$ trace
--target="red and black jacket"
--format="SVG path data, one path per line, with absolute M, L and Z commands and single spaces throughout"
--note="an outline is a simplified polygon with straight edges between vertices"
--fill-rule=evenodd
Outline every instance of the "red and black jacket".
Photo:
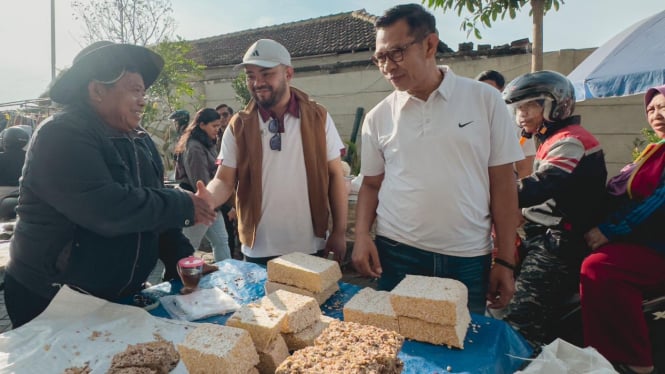
M 607 173 L 603 151 L 598 140 L 589 132 L 580 125 L 581 116 L 573 116 L 563 121 L 545 124 L 536 135 L 539 144 L 534 163 L 534 172 L 529 176 L 519 181 L 519 204 L 527 221 L 548 227 L 555 226 L 582 233 L 598 224 L 603 215 L 606 195 L 605 188 Z

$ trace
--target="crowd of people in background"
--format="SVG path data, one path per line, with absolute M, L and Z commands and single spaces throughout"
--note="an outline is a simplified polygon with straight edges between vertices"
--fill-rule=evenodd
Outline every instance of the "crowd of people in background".
M 212 179 L 217 168 L 216 160 L 217 156 L 216 142 L 221 126 L 221 118 L 218 112 L 211 108 L 203 108 L 197 112 L 191 121 L 184 130 L 175 147 L 176 163 L 176 171 L 175 178 L 181 188 L 195 193 L 196 182 L 201 181 L 206 184 Z M 231 258 L 228 236 L 222 215 L 218 214 L 211 225 L 199 224 L 184 228 L 183 232 L 195 248 L 199 247 L 203 237 L 210 241 L 215 262 Z
M 459 76 L 448 66 L 436 64 L 439 39 L 434 16 L 419 4 L 403 4 L 389 9 L 376 20 L 376 48 L 371 60 L 394 90 L 366 114 L 362 128 L 361 168 L 362 182 L 358 194 L 354 244 L 350 255 L 346 253 L 347 192 L 340 154 L 345 148 L 329 111 L 291 83 L 295 73 L 288 49 L 270 38 L 255 41 L 236 68 L 244 71 L 251 101 L 236 112 L 227 103 L 190 113 L 182 108 L 170 114 L 178 137 L 173 151 L 176 188 L 166 188 L 163 162 L 148 132 L 140 125 L 145 93 L 163 68 L 163 59 L 149 48 L 101 41 L 82 49 L 70 67 L 50 85 L 50 97 L 64 108 L 39 126 L 26 151 L 30 134 L 15 126 L 4 131 L 0 161 L 0 186 L 19 186 L 18 217 L 5 276 L 5 301 L 14 328 L 23 325 L 43 311 L 63 284 L 113 302 L 139 291 L 159 259 L 164 265 L 163 280 L 174 279 L 176 261 L 194 253 L 205 237 L 211 244 L 215 263 L 234 257 L 263 265 L 273 258 L 295 251 L 350 262 L 361 275 L 378 279 L 377 288 L 389 291 L 408 274 L 454 278 L 467 285 L 469 310 L 504 319 L 536 347 L 556 338 L 556 310 L 574 294 L 580 291 L 585 342 L 607 357 L 621 373 L 655 373 L 648 329 L 640 307 L 644 293 L 664 290 L 665 244 L 658 230 L 665 218 L 665 148 L 662 141 L 649 145 L 637 159 L 608 181 L 602 144 L 582 126 L 581 116 L 575 114 L 575 92 L 569 79 L 554 71 L 541 71 L 520 75 L 507 84 L 499 71 L 485 71 L 473 79 Z M 665 139 L 665 85 L 648 90 L 644 104 L 649 125 L 661 139 Z M 206 263 L 206 273 L 217 267 Z

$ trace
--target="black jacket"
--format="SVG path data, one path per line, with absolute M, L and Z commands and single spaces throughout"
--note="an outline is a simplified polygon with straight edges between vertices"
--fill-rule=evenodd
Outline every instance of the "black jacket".
M 159 241 L 170 246 L 162 255 L 168 269 L 174 268 L 176 260 L 193 253 L 193 249 L 179 228 L 193 223 L 194 209 L 190 198 L 185 192 L 165 188 L 163 184 L 163 166 L 155 145 L 148 134 L 141 129 L 123 133 L 108 127 L 95 113 L 85 108 L 69 108 L 47 120 L 36 132 L 27 154 L 17 210 L 18 218 L 10 248 L 10 261 L 6 272 L 32 291 L 48 298 L 53 297 L 58 289 L 57 285 L 67 284 L 96 296 L 113 301 L 138 291 L 153 268 L 160 253 Z
M 187 142 L 185 151 L 177 156 L 176 171 L 176 180 L 182 188 L 195 192 L 196 188 L 196 181 L 201 180 L 205 185 L 214 178 L 218 166 L 216 163 L 218 153 L 214 143 L 203 130 L 196 126 L 192 132 Z
M 0 152 L 0 186 L 18 186 L 21 173 L 25 158 L 26 152 L 21 149 L 12 149 L 4 152 Z

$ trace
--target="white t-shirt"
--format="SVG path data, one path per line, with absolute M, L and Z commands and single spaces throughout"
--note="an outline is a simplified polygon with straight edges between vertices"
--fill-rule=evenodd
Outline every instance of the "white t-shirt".
M 377 234 L 428 251 L 450 255 L 469 257 L 488 254 L 492 247 L 490 233 L 491 223 L 488 167 L 509 164 L 524 158 L 515 134 L 514 123 L 498 91 L 489 85 L 456 75 L 446 66 L 440 66 L 445 76 L 439 87 L 425 102 L 405 92 L 394 91 L 367 114 L 362 128 L 361 173 L 366 176 L 385 174 L 379 193 L 379 202 L 377 210 Z
M 311 216 L 299 118 L 286 114 L 284 120 L 284 131 L 281 135 L 281 151 L 270 150 L 269 141 L 273 134 L 268 130 L 268 121 L 264 122 L 257 111 L 263 149 L 262 168 L 262 206 L 253 249 L 242 244 L 242 252 L 249 257 L 261 257 L 276 256 L 296 252 L 301 252 L 311 254 L 325 247 L 325 238 L 315 237 Z M 228 127 L 223 136 L 219 158 L 226 167 L 237 168 L 237 150 L 235 137 Z M 344 146 L 332 119 L 328 113 L 326 121 L 327 160 L 330 161 L 340 157 L 340 151 Z

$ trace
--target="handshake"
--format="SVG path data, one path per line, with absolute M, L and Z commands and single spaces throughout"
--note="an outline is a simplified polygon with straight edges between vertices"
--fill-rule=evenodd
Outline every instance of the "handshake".
M 195 220 L 194 224 L 200 224 L 211 225 L 216 217 L 216 206 L 214 197 L 203 182 L 199 180 L 196 185 L 196 193 L 183 190 L 188 193 L 192 201 L 194 208 L 194 216 Z

